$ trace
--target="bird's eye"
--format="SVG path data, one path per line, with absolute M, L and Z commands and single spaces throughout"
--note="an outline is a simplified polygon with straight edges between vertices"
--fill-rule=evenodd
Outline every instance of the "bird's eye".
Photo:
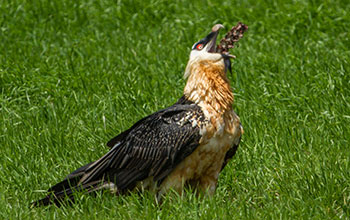
M 196 47 L 197 50 L 202 50 L 203 48 L 203 44 L 198 44 Z

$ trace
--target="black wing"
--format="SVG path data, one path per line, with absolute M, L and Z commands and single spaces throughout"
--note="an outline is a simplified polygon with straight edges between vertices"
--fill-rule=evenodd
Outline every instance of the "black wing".
M 73 199 L 72 193 L 76 190 L 84 190 L 93 191 L 99 188 L 103 183 L 112 182 L 116 185 L 119 193 L 125 192 L 134 188 L 138 181 L 144 180 L 149 177 L 153 177 L 155 182 L 159 185 L 164 179 L 181 161 L 192 153 L 199 144 L 201 136 L 199 131 L 201 122 L 204 122 L 204 116 L 199 106 L 192 103 L 182 97 L 177 103 L 166 109 L 157 112 L 140 120 L 129 129 L 123 132 L 108 142 L 108 146 L 113 147 L 110 151 L 97 161 L 88 164 L 78 169 L 72 173 L 64 180 L 49 189 L 52 193 L 43 199 L 33 203 L 33 205 L 47 205 L 54 202 L 58 204 L 66 195 Z
M 165 177 L 185 158 L 192 153 L 199 144 L 200 137 L 199 128 L 200 123 L 204 121 L 204 116 L 199 106 L 192 104 L 186 104 L 180 99 L 178 103 L 168 108 L 153 114 L 141 120 L 129 129 L 111 140 L 107 145 L 113 146 L 110 152 L 87 169 L 81 183 L 92 181 L 102 175 L 116 184 L 119 190 L 131 189 L 139 181 L 151 176 L 160 184 Z
M 241 141 L 241 137 L 240 135 L 238 142 L 233 144 L 233 145 L 227 152 L 225 156 L 224 161 L 222 166 L 221 171 L 225 168 L 228 163 L 236 153 L 236 152 Z M 240 125 L 241 127 L 241 124 Z

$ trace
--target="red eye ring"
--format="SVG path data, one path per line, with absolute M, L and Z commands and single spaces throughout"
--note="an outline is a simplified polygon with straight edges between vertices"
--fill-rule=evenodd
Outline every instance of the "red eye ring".
M 196 47 L 197 50 L 202 50 L 203 48 L 203 44 L 198 44 Z

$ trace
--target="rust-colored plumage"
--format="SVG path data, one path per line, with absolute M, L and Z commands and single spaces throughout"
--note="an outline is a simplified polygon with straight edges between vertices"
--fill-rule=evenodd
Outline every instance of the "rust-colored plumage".
M 196 189 L 213 194 L 215 191 L 219 175 L 221 171 L 236 152 L 243 131 L 239 118 L 232 109 L 234 98 L 226 73 L 229 56 L 215 52 L 215 43 L 218 32 L 222 25 L 215 25 L 208 36 L 195 44 L 192 49 L 189 61 L 185 71 L 185 76 L 188 80 L 184 90 L 184 96 L 177 101 L 174 105 L 148 116 L 134 124 L 131 128 L 123 132 L 108 142 L 111 150 L 98 160 L 82 167 L 70 174 L 62 181 L 49 189 L 49 195 L 42 199 L 33 203 L 34 206 L 54 203 L 60 205 L 64 198 L 74 199 L 74 191 L 82 191 L 93 192 L 97 190 L 107 188 L 118 195 L 137 190 L 149 190 L 157 194 L 158 198 L 172 188 L 180 193 L 187 184 Z

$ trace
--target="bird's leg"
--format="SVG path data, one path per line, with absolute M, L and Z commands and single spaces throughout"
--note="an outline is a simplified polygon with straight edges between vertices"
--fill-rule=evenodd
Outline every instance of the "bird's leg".
M 210 196 L 212 196 L 215 192 L 217 184 L 218 178 L 217 176 L 209 175 L 208 176 L 204 176 L 199 180 L 199 184 L 198 186 L 199 190 Z
M 182 195 L 185 183 L 184 177 L 183 179 L 182 176 L 173 175 L 172 177 L 165 180 L 165 182 L 163 182 L 161 187 L 159 191 L 157 193 L 157 201 L 161 201 L 162 196 L 171 190 L 173 190 L 176 192 L 180 195 Z

